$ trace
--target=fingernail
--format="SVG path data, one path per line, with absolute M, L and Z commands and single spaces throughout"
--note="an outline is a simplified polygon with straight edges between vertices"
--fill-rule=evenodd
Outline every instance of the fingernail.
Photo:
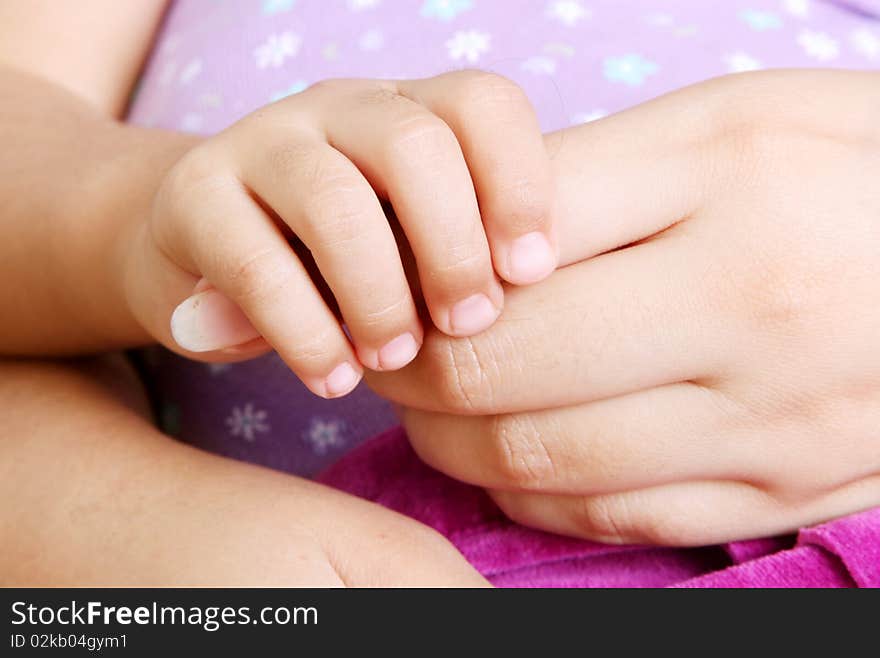
M 557 262 L 553 248 L 545 235 L 539 232 L 532 232 L 519 237 L 512 242 L 509 253 L 509 274 L 511 283 L 520 284 L 534 283 L 545 278 L 555 269 Z
M 459 336 L 466 336 L 475 334 L 489 327 L 495 320 L 500 312 L 492 303 L 487 296 L 481 293 L 477 293 L 455 304 L 451 310 L 449 318 L 450 328 L 453 334 Z
M 338 397 L 347 394 L 356 387 L 359 382 L 361 377 L 349 363 L 343 362 L 336 367 L 327 377 L 324 382 L 324 386 L 328 397 Z
M 393 370 L 401 368 L 410 362 L 416 355 L 419 349 L 419 345 L 412 334 L 408 332 L 393 339 L 383 346 L 378 352 L 378 365 L 381 370 Z
M 212 289 L 190 296 L 177 306 L 171 317 L 171 333 L 176 343 L 184 349 L 193 352 L 203 352 L 231 348 L 259 337 L 260 335 L 237 305 L 217 290 Z

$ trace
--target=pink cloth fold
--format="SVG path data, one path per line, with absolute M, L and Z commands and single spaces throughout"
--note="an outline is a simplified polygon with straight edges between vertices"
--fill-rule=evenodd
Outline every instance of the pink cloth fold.
M 324 472 L 319 481 L 390 508 L 433 527 L 451 540 L 468 560 L 495 585 L 505 587 L 850 587 L 880 587 L 880 507 L 800 531 L 797 536 L 767 538 L 691 549 L 637 546 L 612 546 L 550 534 L 521 526 L 507 519 L 482 489 L 453 480 L 419 461 L 401 428 L 395 428 L 363 444 Z

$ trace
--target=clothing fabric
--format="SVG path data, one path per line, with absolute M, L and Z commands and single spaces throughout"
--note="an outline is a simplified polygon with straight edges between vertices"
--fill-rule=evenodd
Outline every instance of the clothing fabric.
M 516 587 L 880 587 L 880 507 L 801 531 L 797 535 L 737 542 L 716 546 L 688 549 L 608 545 L 565 537 L 526 528 L 508 520 L 482 489 L 453 480 L 421 462 L 411 448 L 402 429 L 396 428 L 352 451 L 320 476 L 319 480 L 412 517 L 438 530 L 457 546 L 464 556 L 496 586 Z
M 131 104 L 129 120 L 135 124 L 208 134 L 218 131 L 260 106 L 298 92 L 320 79 L 335 77 L 411 78 L 428 76 L 462 67 L 480 67 L 509 76 L 525 89 L 536 108 L 544 131 L 597 119 L 676 88 L 721 74 L 771 67 L 873 68 L 880 63 L 880 0 L 632 0 L 176 0 L 169 11 Z M 802 533 L 797 540 L 775 540 L 685 551 L 605 547 L 544 536 L 503 522 L 484 495 L 436 476 L 412 458 L 396 461 L 375 455 L 405 450 L 399 433 L 351 452 L 366 440 L 397 425 L 390 406 L 362 386 L 344 399 L 328 401 L 313 396 L 274 354 L 235 365 L 200 365 L 155 347 L 141 354 L 147 381 L 157 394 L 163 430 L 186 441 L 220 454 L 309 477 L 349 455 L 329 476 L 334 484 L 352 490 L 369 483 L 370 497 L 433 523 L 467 513 L 482 523 L 454 536 L 466 555 L 500 584 L 658 585 L 709 582 L 719 570 L 744 584 L 775 584 L 770 575 L 787 573 L 790 581 L 832 584 L 873 583 L 876 575 L 847 553 L 856 541 L 879 543 L 880 523 L 876 514 Z M 829 572 L 850 574 L 818 579 L 819 567 L 801 572 L 783 555 L 828 563 Z M 547 568 L 546 555 L 554 565 L 563 554 L 566 570 Z M 785 560 L 786 568 L 763 570 L 770 560 Z M 412 471 L 383 475 L 380 470 L 393 467 Z M 431 490 L 451 490 L 448 498 L 432 494 Z

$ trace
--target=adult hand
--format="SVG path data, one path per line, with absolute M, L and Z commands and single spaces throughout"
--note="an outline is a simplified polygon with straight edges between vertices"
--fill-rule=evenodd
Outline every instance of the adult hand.
M 418 360 L 400 372 L 370 376 L 373 388 L 403 406 L 402 417 L 416 451 L 427 463 L 456 478 L 484 486 L 510 518 L 537 528 L 604 541 L 695 545 L 778 533 L 880 504 L 880 122 L 880 76 L 876 73 L 784 71 L 728 77 L 694 86 L 614 116 L 548 137 L 559 183 L 557 227 L 566 267 L 536 287 L 509 290 L 502 319 L 486 333 L 463 340 L 430 333 Z

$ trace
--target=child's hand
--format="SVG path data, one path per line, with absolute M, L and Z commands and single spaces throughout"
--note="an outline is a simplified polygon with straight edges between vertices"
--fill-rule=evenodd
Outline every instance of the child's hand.
M 440 330 L 452 336 L 471 336 L 493 324 L 501 309 L 504 295 L 494 272 L 513 284 L 528 284 L 544 278 L 556 267 L 557 251 L 551 224 L 552 185 L 549 161 L 534 113 L 522 91 L 510 81 L 488 73 L 458 72 L 424 80 L 390 82 L 355 80 L 328 81 L 256 112 L 190 151 L 170 172 L 156 197 L 149 223 L 140 234 L 126 281 L 134 315 L 157 338 L 172 349 L 211 360 L 241 358 L 271 345 L 312 391 L 324 397 L 342 396 L 354 388 L 365 368 L 388 371 L 406 365 L 417 353 L 424 335 L 394 237 L 380 202 L 390 201 L 414 254 L 422 290 L 431 318 Z M 293 234 L 305 244 L 337 302 L 351 342 L 287 240 Z

